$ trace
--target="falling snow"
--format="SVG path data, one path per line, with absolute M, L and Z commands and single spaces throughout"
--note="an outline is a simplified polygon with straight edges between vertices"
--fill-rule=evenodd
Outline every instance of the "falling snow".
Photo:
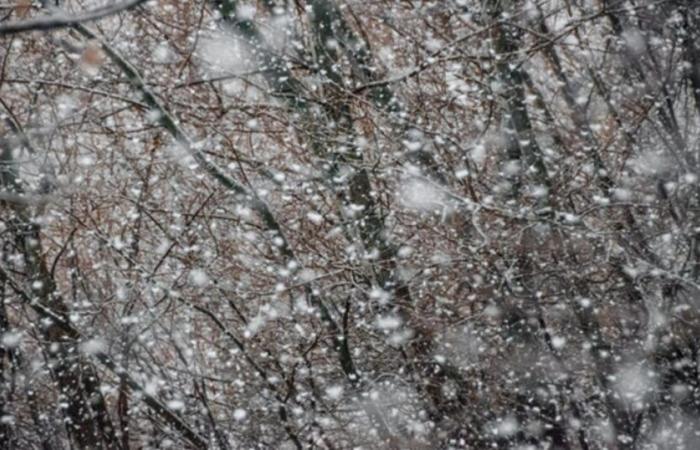
M 700 448 L 700 158 L 700 8 L 692 1 L 621 0 L 617 1 L 346 0 L 44 1 L 13 0 L 0 5 L 0 449 L 372 449 L 663 450 Z

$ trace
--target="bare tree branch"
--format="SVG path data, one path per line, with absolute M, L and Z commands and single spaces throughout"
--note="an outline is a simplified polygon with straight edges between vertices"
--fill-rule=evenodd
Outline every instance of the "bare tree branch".
M 77 24 L 95 21 L 133 8 L 147 1 L 148 0 L 129 0 L 124 2 L 101 7 L 76 15 L 71 16 L 67 15 L 63 12 L 58 12 L 51 15 L 28 20 L 5 24 L 0 26 L 0 35 L 8 35 L 32 31 L 46 31 L 73 26 Z

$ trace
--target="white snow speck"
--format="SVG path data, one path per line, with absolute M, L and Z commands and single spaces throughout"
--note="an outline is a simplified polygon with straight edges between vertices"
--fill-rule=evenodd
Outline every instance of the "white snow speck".
M 238 408 L 234 410 L 233 416 L 236 421 L 242 421 L 246 419 L 248 415 L 246 410 L 239 408 Z
M 413 251 L 413 248 L 409 246 L 403 246 L 398 250 L 397 255 L 401 258 L 407 258 L 412 255 Z
M 81 348 L 82 352 L 89 355 L 93 355 L 105 351 L 107 346 L 105 342 L 98 338 L 94 338 L 89 340 L 82 343 Z
M 310 212 L 306 215 L 309 220 L 309 221 L 316 225 L 320 225 L 323 221 L 323 217 L 321 214 L 314 212 Z
M 621 188 L 615 188 L 617 189 L 613 189 L 613 195 L 616 200 L 625 202 L 630 200 L 632 196 L 631 192 L 629 190 Z
M 460 169 L 455 172 L 455 176 L 459 179 L 462 179 L 467 177 L 468 175 L 469 177 L 469 170 L 467 169 Z
M 471 158 L 476 164 L 480 164 L 485 160 L 486 156 L 486 149 L 484 145 L 480 144 L 474 147 L 470 153 Z
M 318 276 L 315 271 L 305 268 L 300 271 L 299 276 L 300 279 L 305 282 L 309 282 L 313 280 Z
M 511 436 L 516 433 L 519 429 L 519 425 L 517 421 L 514 417 L 510 416 L 499 421 L 496 425 L 494 429 L 494 434 L 501 436 Z
M 11 332 L 7 332 L 2 335 L 1 341 L 3 348 L 8 349 L 15 348 L 19 346 L 21 342 L 21 337 L 22 337 L 20 333 Z
M 554 336 L 551 340 L 552 346 L 556 349 L 560 349 L 566 344 L 566 340 L 564 337 L 558 336 Z
M 377 318 L 376 323 L 377 328 L 384 330 L 394 330 L 401 326 L 402 321 L 399 317 L 391 315 L 387 315 L 385 316 L 381 316 Z
M 215 33 L 202 39 L 199 55 L 206 64 L 206 66 L 214 75 L 242 73 L 251 70 L 253 66 L 252 61 L 247 48 L 244 43 L 233 35 L 225 33 Z M 243 88 L 243 85 L 239 85 L 238 88 Z
M 329 399 L 334 400 L 338 400 L 342 397 L 343 391 L 343 387 L 339 385 L 333 385 L 335 386 L 331 386 L 326 389 L 326 395 Z
M 646 46 L 645 38 L 641 31 L 633 29 L 627 29 L 623 34 L 623 38 L 628 49 L 635 54 L 640 55 L 645 52 Z
M 190 272 L 189 277 L 190 281 L 195 285 L 200 287 L 205 286 L 209 283 L 210 280 L 206 272 L 200 269 L 195 269 Z
M 7 425 L 13 425 L 15 422 L 15 417 L 11 415 L 4 415 L 0 417 L 0 424 Z
M 256 10 L 255 6 L 247 4 L 239 4 L 236 9 L 236 15 L 239 20 L 253 20 L 256 14 Z
M 168 44 L 166 43 L 161 43 L 155 48 L 153 52 L 154 60 L 159 63 L 164 64 L 172 62 L 173 58 L 173 53 Z
M 171 409 L 177 411 L 184 409 L 185 405 L 183 401 L 176 399 L 174 399 L 167 402 L 167 406 Z
M 419 211 L 430 211 L 438 209 L 444 206 L 445 202 L 444 194 L 434 186 L 431 183 L 417 179 L 410 179 L 400 187 L 399 198 L 401 202 L 405 207 Z

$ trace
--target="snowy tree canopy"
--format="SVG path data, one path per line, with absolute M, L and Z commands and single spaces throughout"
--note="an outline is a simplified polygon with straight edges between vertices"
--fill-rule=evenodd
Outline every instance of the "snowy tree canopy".
M 700 3 L 690 0 L 11 0 L 0 3 L 0 449 L 298 449 L 700 449 Z

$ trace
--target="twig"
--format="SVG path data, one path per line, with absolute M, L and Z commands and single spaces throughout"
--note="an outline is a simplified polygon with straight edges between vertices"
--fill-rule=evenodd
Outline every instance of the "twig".
M 30 31 L 45 31 L 74 26 L 79 24 L 98 20 L 117 13 L 131 9 L 141 4 L 146 2 L 146 0 L 127 0 L 126 2 L 101 7 L 77 15 L 69 16 L 62 12 L 59 12 L 49 16 L 11 23 L 0 26 L 0 35 L 7 35 Z

